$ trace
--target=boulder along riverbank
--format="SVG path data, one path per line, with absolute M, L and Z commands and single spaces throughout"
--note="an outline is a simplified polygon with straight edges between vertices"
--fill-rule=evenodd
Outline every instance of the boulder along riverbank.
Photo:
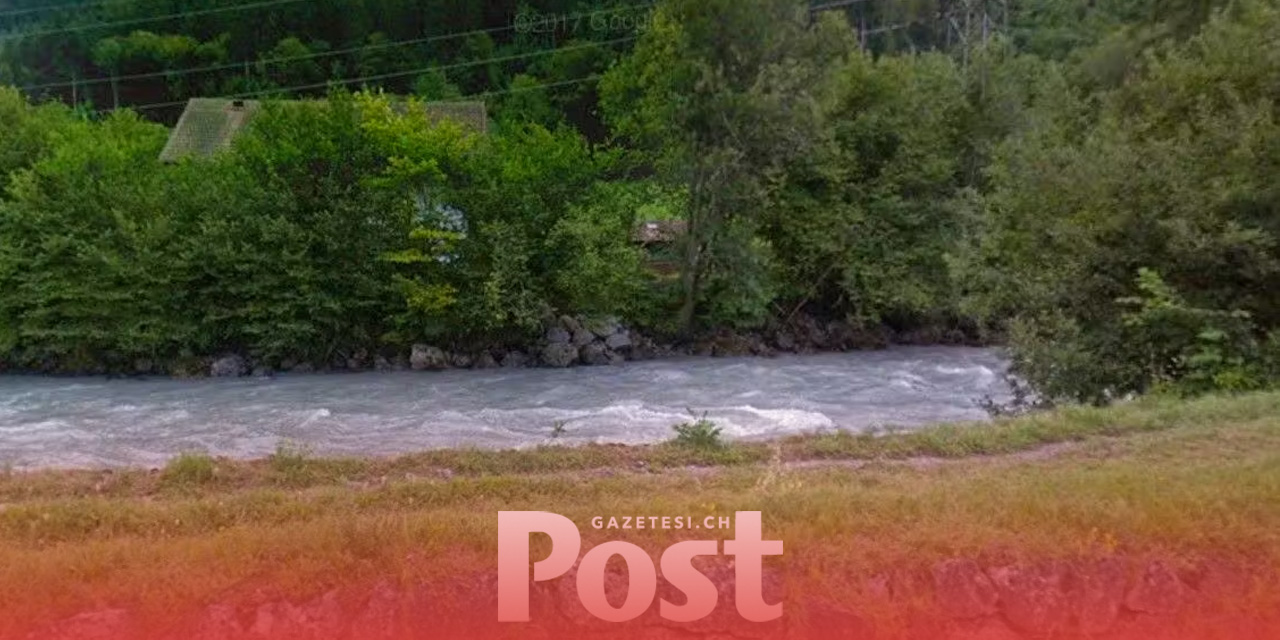
M 611 317 L 561 316 L 545 323 L 545 330 L 535 339 L 505 343 L 419 343 L 406 348 L 359 347 L 333 350 L 332 356 L 318 359 L 305 357 L 261 358 L 229 348 L 213 354 L 131 359 L 79 355 L 73 358 L 45 359 L 33 364 L 18 364 L 16 359 L 0 360 L 0 373 L 57 375 L 164 376 L 179 378 L 210 378 L 263 377 L 281 373 L 330 373 L 372 371 L 438 371 L 454 369 L 557 368 L 618 365 L 631 361 L 646 361 L 680 357 L 770 357 L 789 354 L 809 354 L 883 349 L 893 346 L 995 346 L 997 342 L 968 327 L 937 324 L 900 330 L 887 325 L 861 326 L 841 320 L 826 320 L 799 313 L 784 324 L 756 331 L 720 330 L 705 332 L 688 339 L 666 339 Z

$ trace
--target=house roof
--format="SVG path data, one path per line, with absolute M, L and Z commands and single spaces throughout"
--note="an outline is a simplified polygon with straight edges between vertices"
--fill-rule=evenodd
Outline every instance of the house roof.
M 233 139 L 245 129 L 254 116 L 260 112 L 263 102 L 254 100 L 241 100 L 214 98 L 191 98 L 160 155 L 161 162 L 172 162 L 187 155 L 207 156 L 229 147 Z M 433 124 L 449 118 L 482 133 L 488 133 L 488 116 L 486 106 L 483 102 L 434 102 L 424 106 L 426 118 Z
M 193 98 L 188 103 L 160 156 L 161 161 L 172 162 L 183 156 L 190 155 L 208 156 L 229 146 L 231 141 L 248 123 L 261 108 L 260 101 Z
M 445 120 L 453 120 L 471 128 L 475 131 L 484 134 L 488 132 L 488 111 L 485 103 L 480 101 L 452 101 L 448 102 L 430 102 L 425 105 L 426 116 L 432 124 Z

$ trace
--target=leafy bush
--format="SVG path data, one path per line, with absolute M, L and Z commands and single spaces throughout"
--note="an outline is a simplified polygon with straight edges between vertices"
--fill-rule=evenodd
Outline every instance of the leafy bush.
M 1260 389 L 1267 384 L 1262 366 L 1263 355 L 1250 314 L 1245 311 L 1223 311 L 1191 307 L 1154 271 L 1142 268 L 1137 279 L 1141 297 L 1121 299 L 1121 304 L 1135 308 L 1123 314 L 1124 324 L 1131 330 L 1129 338 L 1146 356 L 1146 376 L 1154 386 L 1170 387 L 1183 393 L 1201 393 L 1213 391 L 1243 391 Z
M 674 445 L 699 450 L 717 450 L 723 448 L 725 444 L 721 437 L 722 429 L 713 422 L 707 419 L 704 413 L 702 417 L 695 416 L 695 421 L 674 425 L 673 429 L 676 434 L 672 441 Z
M 124 111 L 97 123 L 66 117 L 51 134 L 13 148 L 11 187 L 0 211 L 0 353 L 16 364 L 70 370 L 130 369 L 136 359 L 164 363 L 231 350 L 273 363 L 287 359 L 327 362 L 347 352 L 405 346 L 424 339 L 455 341 L 526 340 L 553 313 L 645 314 L 648 273 L 629 237 L 639 206 L 633 190 L 600 183 L 613 156 L 590 148 L 576 132 L 523 125 L 502 136 L 480 138 L 452 123 L 430 124 L 413 101 L 402 107 L 386 95 L 337 93 L 324 102 L 268 104 L 228 154 L 165 165 L 156 161 L 167 132 Z M 30 129 L 39 111 L 0 95 L 0 116 Z
M 198 453 L 184 453 L 168 462 L 161 474 L 161 483 L 166 486 L 181 488 L 190 488 L 210 483 L 215 479 L 217 470 L 215 460 L 206 454 Z
M 72 124 L 73 120 L 72 112 L 61 105 L 55 104 L 36 106 L 29 103 L 17 89 L 0 86 L 0 130 L 5 132 L 0 138 L 0 199 L 4 199 L 10 176 L 15 172 L 30 166 L 49 150 L 60 130 Z
M 630 318 L 647 314 L 645 303 L 649 280 L 644 264 L 644 252 L 630 242 L 630 237 L 635 221 L 634 213 L 621 206 L 605 186 L 593 188 L 583 202 L 573 204 L 553 226 L 546 238 L 544 253 L 551 264 L 550 300 L 555 308 L 593 315 L 618 315 Z
M 1244 3 L 1235 11 L 1215 17 L 1199 35 L 1183 43 L 1166 45 L 1149 56 L 1141 75 L 1097 100 L 1096 109 L 1084 108 L 1069 94 L 1037 117 L 1034 126 L 1010 137 L 996 153 L 991 192 L 985 195 L 981 240 L 957 262 L 960 283 L 973 307 L 990 316 L 1013 317 L 1010 335 L 1020 373 L 1051 397 L 1097 402 L 1157 388 L 1175 388 L 1180 392 L 1249 389 L 1272 382 L 1263 336 L 1280 326 L 1280 230 L 1276 214 L 1280 209 L 1272 168 L 1280 162 L 1280 123 L 1272 107 L 1279 94 L 1280 54 L 1274 34 L 1280 27 L 1280 9 L 1266 3 Z
M 283 352 L 325 362 L 340 349 L 373 345 L 385 331 L 398 299 L 393 284 L 394 265 L 379 259 L 388 252 L 406 247 L 413 215 L 411 194 L 379 179 L 391 166 L 389 146 L 420 141 L 423 135 L 405 140 L 386 134 L 378 125 L 393 118 L 391 100 L 383 95 L 334 93 L 326 101 L 268 105 L 266 112 L 254 119 L 248 134 L 237 141 L 234 159 L 270 197 L 257 215 L 262 222 L 249 223 L 275 226 L 268 234 L 249 236 L 264 245 L 257 268 L 239 278 L 248 291 L 238 291 L 232 323 L 248 325 L 250 342 L 265 355 L 277 357 Z M 296 262 L 296 269 L 270 269 L 269 263 L 283 259 Z M 432 131 L 428 124 L 420 121 L 417 131 Z M 423 153 L 435 153 L 436 147 L 430 146 Z
M 962 135 L 968 112 L 963 73 L 951 59 L 941 54 L 913 55 L 873 60 L 870 54 L 855 54 L 839 65 L 825 90 L 823 118 L 827 126 L 819 147 L 788 170 L 786 187 L 779 195 L 764 230 L 779 258 L 788 307 L 803 302 L 827 313 L 852 316 L 870 322 L 944 312 L 952 305 L 946 259 L 957 234 L 958 218 L 950 202 L 961 185 Z
M 312 466 L 312 454 L 309 448 L 288 442 L 281 442 L 274 453 L 268 458 L 269 466 L 282 482 L 289 485 L 300 486 L 308 484 L 313 478 L 315 471 Z
M 66 124 L 56 142 L 28 167 L 12 174 L 8 200 L 0 203 L 0 295 L 0 350 L 14 351 L 18 363 L 39 366 L 49 359 L 65 362 L 72 368 L 87 368 L 100 363 L 164 353 L 199 342 L 198 330 L 182 318 L 188 292 L 185 272 L 168 260 L 175 247 L 189 246 L 181 224 L 175 224 L 176 206 L 166 199 L 165 175 L 154 169 L 155 158 L 164 142 L 163 128 L 123 112 L 98 125 L 77 121 Z
M 594 188 L 611 159 L 608 154 L 595 152 L 575 133 L 564 128 L 551 131 L 537 125 L 521 125 L 503 135 L 478 141 L 462 153 L 448 158 L 457 165 L 444 168 L 420 184 L 435 211 L 453 211 L 453 222 L 427 217 L 418 219 L 415 234 L 438 241 L 435 256 L 419 253 L 423 258 L 404 274 L 421 291 L 435 292 L 436 308 L 421 314 L 456 338 L 479 340 L 522 340 L 539 331 L 547 315 L 607 309 L 614 314 L 635 298 L 642 283 L 639 256 L 629 245 L 630 216 L 591 196 L 601 193 Z M 419 147 L 393 157 L 392 167 L 441 166 L 436 158 L 423 158 Z
M 781 290 L 774 253 L 768 241 L 755 235 L 752 226 L 742 221 L 734 221 L 723 225 L 714 236 L 718 251 L 708 259 L 703 278 L 704 283 L 700 298 L 700 318 L 702 326 L 747 329 L 762 326 L 773 311 L 773 304 Z

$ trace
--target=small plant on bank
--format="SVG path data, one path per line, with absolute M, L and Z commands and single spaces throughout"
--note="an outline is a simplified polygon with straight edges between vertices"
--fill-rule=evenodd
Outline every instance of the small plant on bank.
M 173 459 L 166 465 L 161 475 L 161 484 L 170 487 L 196 487 L 211 483 L 216 477 L 216 464 L 213 458 L 203 453 L 190 452 L 184 453 Z
M 705 412 L 700 416 L 690 411 L 695 421 L 678 424 L 673 426 L 676 435 L 672 442 L 679 446 L 700 450 L 719 450 L 724 448 L 725 444 L 721 437 L 722 429 L 713 422 L 707 419 Z
M 312 473 L 310 461 L 310 452 L 302 446 L 289 442 L 282 442 L 278 444 L 276 452 L 269 459 L 270 467 L 288 484 L 305 484 L 311 479 Z

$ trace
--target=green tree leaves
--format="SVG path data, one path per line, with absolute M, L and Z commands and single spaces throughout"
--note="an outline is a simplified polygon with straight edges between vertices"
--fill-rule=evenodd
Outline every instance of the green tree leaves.
M 1241 346 L 1280 325 L 1280 270 L 1274 169 L 1279 161 L 1280 124 L 1272 107 L 1279 93 L 1275 32 L 1280 28 L 1280 9 L 1270 2 L 1249 2 L 1209 22 L 1200 34 L 1182 43 L 1165 43 L 1150 55 L 1142 74 L 1115 90 L 1097 96 L 1097 111 L 1073 108 L 1046 111 L 1027 132 L 1012 136 L 996 153 L 982 239 L 962 264 L 961 279 L 973 303 L 996 316 L 1017 316 L 1012 340 L 1022 369 L 1034 383 L 1062 397 L 1094 401 L 1148 389 L 1167 380 L 1183 380 L 1201 390 L 1237 357 L 1260 358 L 1257 348 Z M 1128 310 L 1137 298 L 1141 311 Z M 1230 328 L 1218 321 L 1233 318 Z
M 669 183 L 688 190 L 688 231 L 681 261 L 683 298 L 678 322 L 686 333 L 694 329 L 701 307 L 712 310 L 708 320 L 741 323 L 740 316 L 759 324 L 768 312 L 768 262 L 768 247 L 754 237 L 776 177 L 791 162 L 809 151 L 817 136 L 817 101 L 811 90 L 830 60 L 842 52 L 820 47 L 813 41 L 829 31 L 809 29 L 806 6 L 792 0 L 748 2 L 672 0 L 661 5 L 634 54 L 602 80 L 602 103 L 617 133 L 652 153 L 652 160 Z M 743 308 L 746 299 L 716 301 L 714 291 L 738 292 L 756 289 L 755 308 Z M 732 314 L 732 319 L 714 311 L 718 308 Z M 822 51 L 828 58 L 804 55 Z

